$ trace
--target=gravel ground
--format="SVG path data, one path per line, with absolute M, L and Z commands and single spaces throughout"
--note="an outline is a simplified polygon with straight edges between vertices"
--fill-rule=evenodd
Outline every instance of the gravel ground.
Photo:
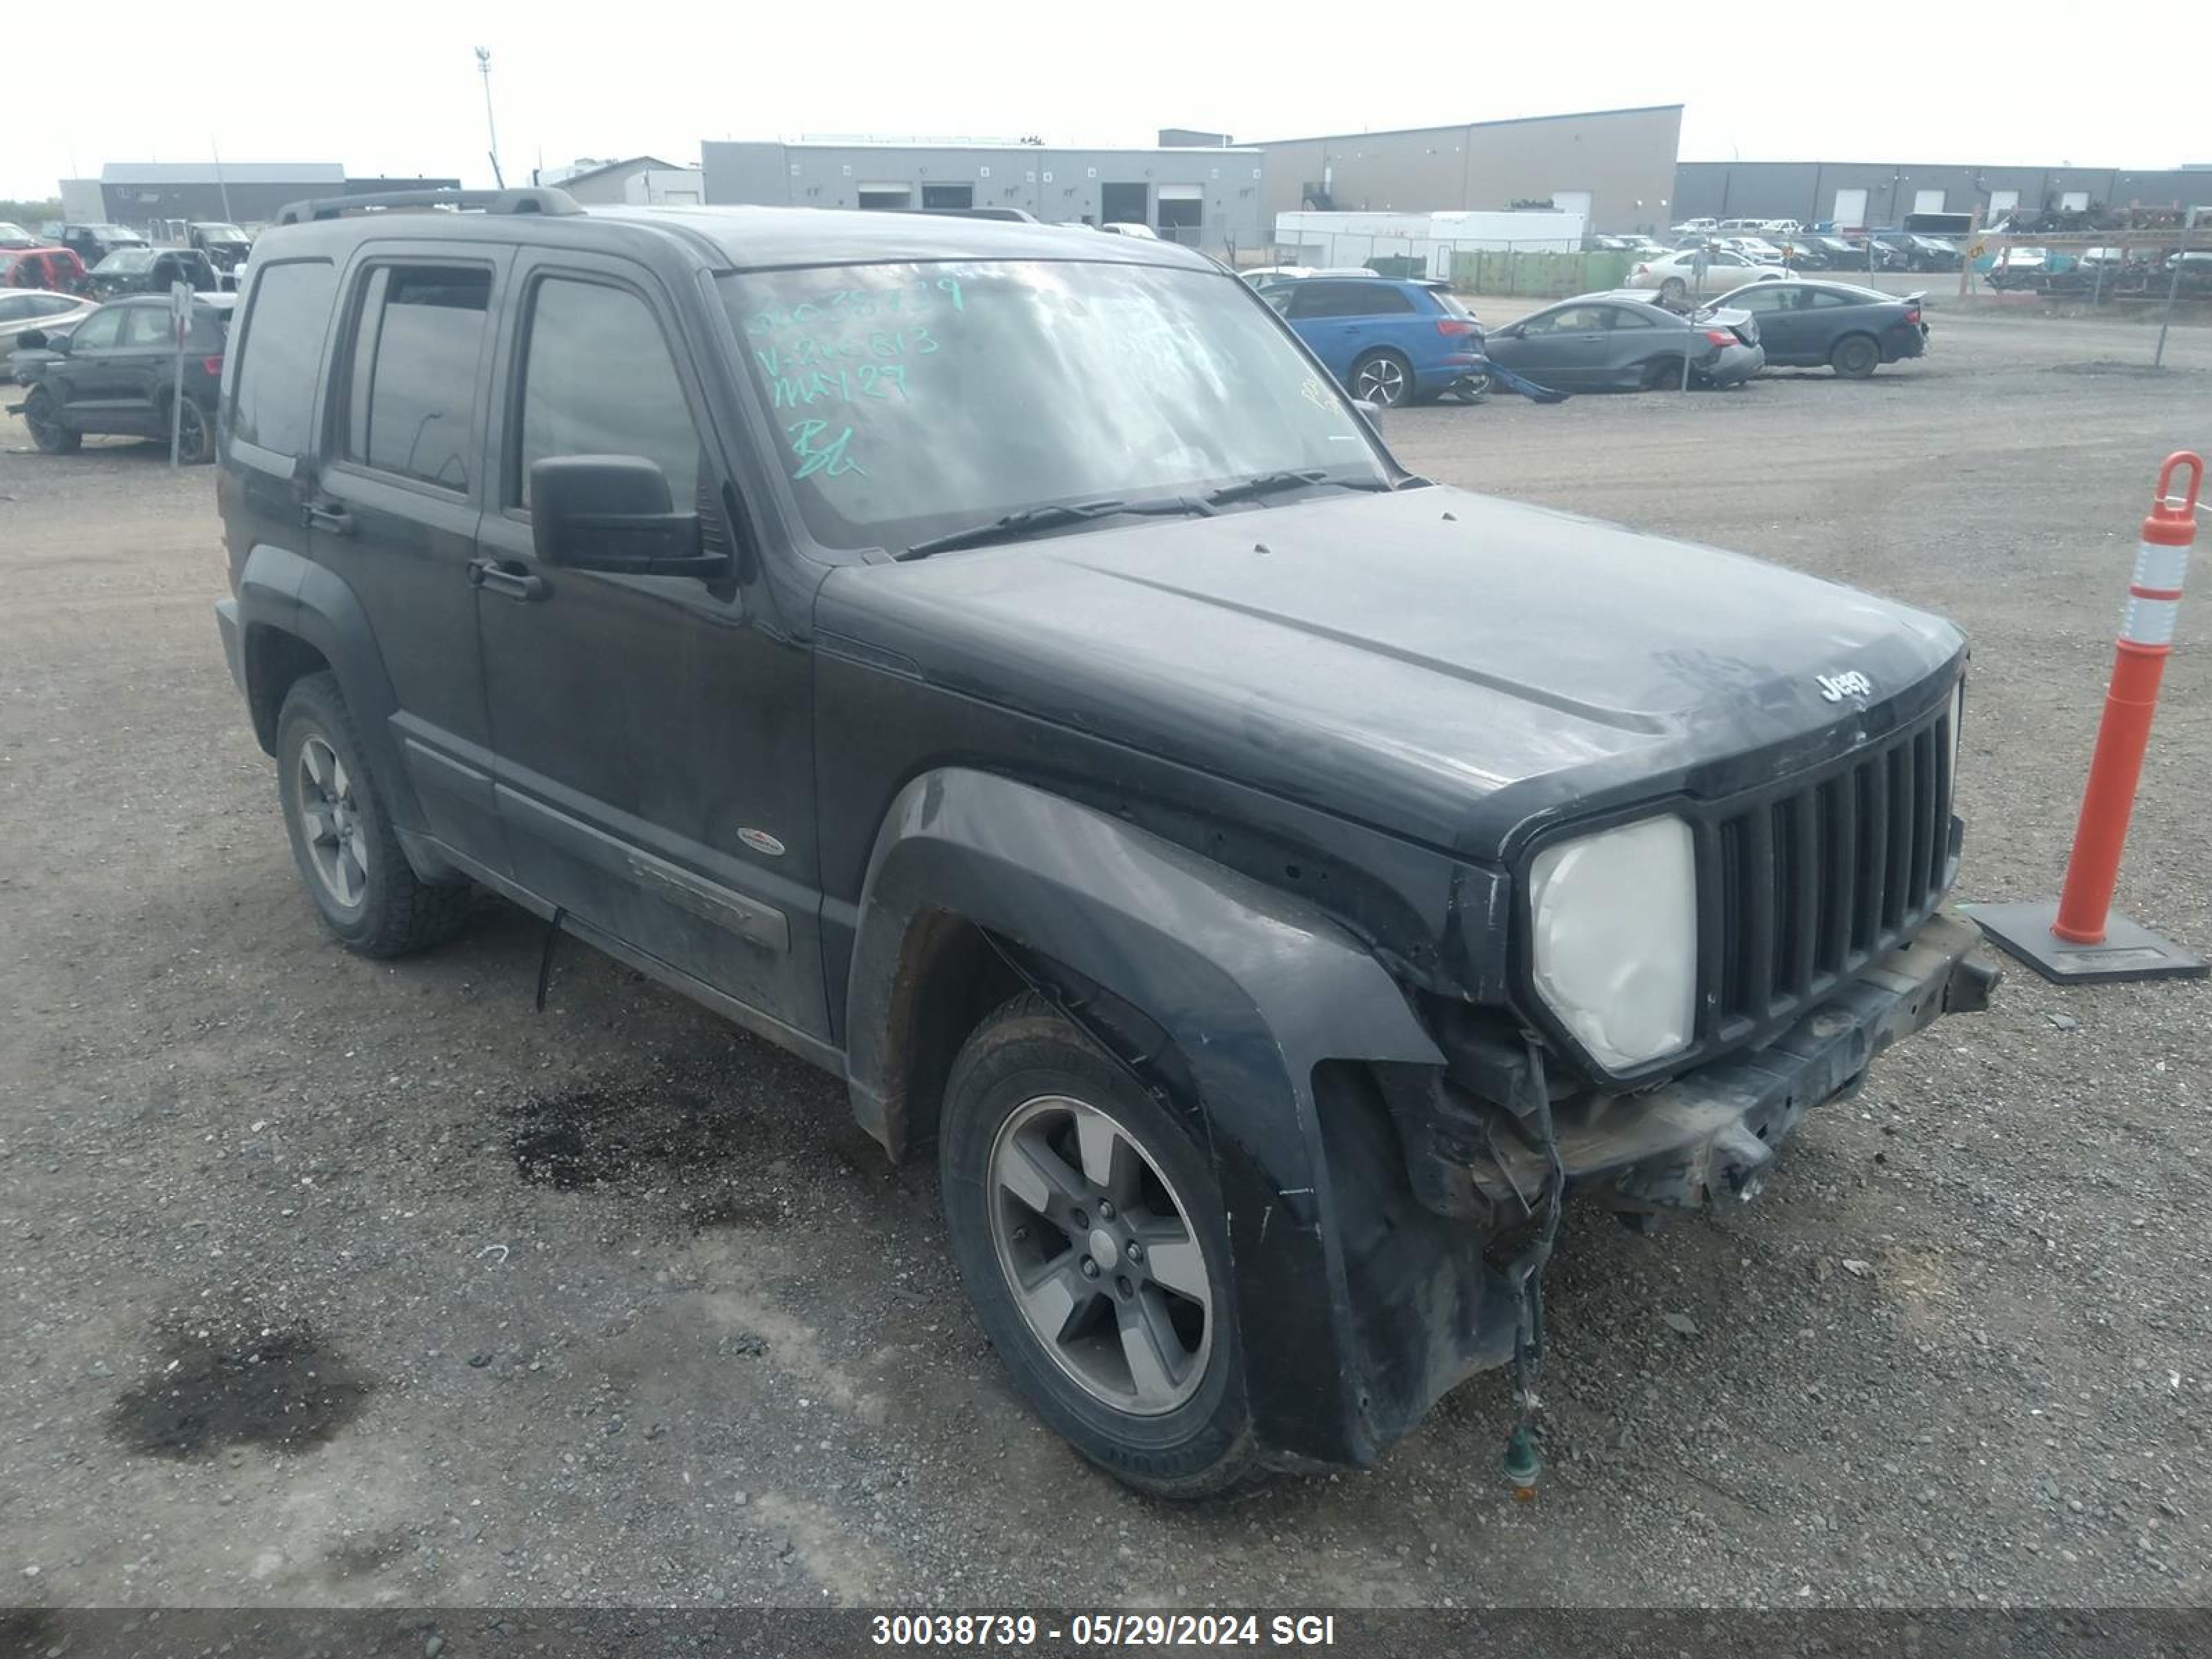
M 326 943 L 297 886 L 262 757 L 225 672 L 210 611 L 221 563 L 210 472 L 173 475 L 151 446 L 98 442 L 71 460 L 29 455 L 20 423 L 0 416 L 0 1575 L 40 1603 L 1759 1604 L 2202 1603 L 2212 1559 L 2210 1022 L 2203 984 L 2056 990 L 2015 969 L 1994 1007 L 1893 1050 L 1858 1100 L 1810 1117 L 1759 1204 L 1639 1238 L 1596 1214 L 1571 1218 L 1553 1279 L 1548 1486 L 1534 1504 L 1513 1504 L 1496 1474 L 1508 1398 L 1498 1374 L 1465 1386 L 1372 1474 L 1290 1481 L 1223 1508 L 1156 1506 L 1089 1471 L 1015 1401 L 957 1296 L 927 1170 L 887 1169 L 826 1080 L 580 946 L 564 947 L 546 1012 L 531 1012 L 538 929 L 490 901 L 462 940 L 404 964 L 360 962 Z M 2148 335 L 2128 326 L 1942 316 L 1930 358 L 1860 385 L 1783 374 L 1735 393 L 1417 409 L 1391 422 L 1404 458 L 1438 477 L 1756 552 L 1950 613 L 1976 641 L 1962 791 L 1967 898 L 2051 895 L 2062 866 L 2133 538 L 2157 457 L 2212 438 L 2212 335 L 2178 335 L 2168 374 L 2147 378 Z M 2140 921 L 2212 945 L 2212 862 L 2201 818 L 2212 750 L 2206 593 L 2172 665 L 2120 899 Z

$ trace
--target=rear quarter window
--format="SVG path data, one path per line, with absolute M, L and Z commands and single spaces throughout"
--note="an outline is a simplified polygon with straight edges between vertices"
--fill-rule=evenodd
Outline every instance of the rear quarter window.
M 336 270 L 327 259 L 279 262 L 262 267 L 256 278 L 240 337 L 229 425 L 233 438 L 272 451 L 296 456 L 311 449 L 310 416 L 336 287 Z

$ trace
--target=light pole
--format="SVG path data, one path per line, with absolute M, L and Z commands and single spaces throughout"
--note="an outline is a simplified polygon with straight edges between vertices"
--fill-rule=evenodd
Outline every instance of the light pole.
M 489 147 L 489 154 L 496 185 L 504 189 L 503 175 L 499 159 L 495 125 L 489 83 L 491 54 L 488 47 L 479 46 L 473 49 L 483 79 Z

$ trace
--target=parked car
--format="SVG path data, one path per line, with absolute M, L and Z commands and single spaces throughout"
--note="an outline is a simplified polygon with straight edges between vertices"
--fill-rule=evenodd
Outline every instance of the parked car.
M 1808 234 L 1795 240 L 1806 253 L 1819 259 L 1821 268 L 1838 270 L 1868 269 L 1868 261 L 1864 248 L 1841 236 L 1825 234 Z
M 40 336 L 40 344 L 30 349 L 33 354 L 40 352 L 47 338 L 67 335 L 82 316 L 94 308 L 92 302 L 78 296 L 46 291 L 0 290 L 0 355 L 11 379 L 18 379 L 11 359 L 27 331 Z
M 1829 365 L 1843 378 L 1868 378 L 1881 365 L 1924 354 L 1928 332 L 1919 295 L 1899 297 L 1836 281 L 1799 280 L 1749 284 L 1717 298 L 1715 307 L 1750 313 L 1755 319 L 1768 365 Z
M 0 221 L 0 249 L 22 249 L 40 246 L 40 239 L 21 226 L 12 222 Z
M 2038 246 L 2008 246 L 1984 257 L 1988 263 L 1983 275 L 1990 287 L 2001 290 L 2039 288 L 2050 273 L 2064 267 L 2055 261 L 2048 247 Z
M 36 246 L 24 250 L 0 250 L 0 289 L 37 289 L 81 295 L 86 289 L 87 271 L 75 252 L 60 246 Z
M 1653 389 L 1683 384 L 1686 362 L 1691 384 L 1715 387 L 1737 386 L 1755 374 L 1765 362 L 1756 325 L 1746 312 L 1708 307 L 1687 317 L 1654 303 L 1644 290 L 1584 295 L 1558 303 L 1489 333 L 1485 349 L 1494 363 L 1545 386 L 1563 391 Z
M 1138 222 L 1106 222 L 1097 228 L 1103 233 L 1146 240 L 1160 240 L 1155 229 L 1148 224 Z
M 1316 274 L 1313 268 L 1297 265 L 1277 265 L 1246 269 L 1238 273 L 1243 280 L 1255 288 L 1261 288 L 1276 282 L 1300 280 Z
M 1006 223 L 773 208 L 587 213 L 536 190 L 306 204 L 263 236 L 230 362 L 217 492 L 231 571 L 216 616 L 312 908 L 335 940 L 391 958 L 453 935 L 481 884 L 832 1072 L 888 1158 L 933 1157 L 950 1260 L 1012 1386 L 1087 1458 L 1148 1492 L 1190 1498 L 1285 1469 L 1369 1464 L 1470 1373 L 1522 1357 L 1565 1202 L 1644 1215 L 1749 1200 L 1790 1131 L 1836 1112 L 1889 1042 L 1985 1000 L 1996 969 L 1945 899 L 1959 865 L 1953 793 L 1966 641 L 1943 620 L 1753 560 L 1431 483 L 1407 472 L 1249 289 L 1195 250 Z
M 45 347 L 56 354 L 45 362 L 19 409 L 38 447 L 50 455 L 75 453 L 85 435 L 100 434 L 168 438 L 179 381 L 179 353 L 168 298 L 146 295 L 102 306 L 82 319 L 66 337 L 46 339 Z M 216 412 L 234 295 L 218 295 L 196 297 L 182 359 L 179 459 L 194 463 L 213 459 Z
M 1711 234 L 1718 229 L 1717 221 L 1709 216 L 1685 220 L 1669 227 L 1670 234 L 1677 235 Z
M 251 252 L 252 240 L 239 226 L 223 222 L 198 222 L 188 225 L 186 245 L 205 254 L 217 272 L 228 276 L 244 266 Z M 1010 213 L 1018 210 L 1003 210 Z
M 1888 256 L 1881 259 L 1880 268 L 1918 272 L 1932 272 L 1958 270 L 1961 257 L 1959 248 L 1936 238 L 1911 233 L 1883 231 L 1874 233 L 1869 240 Z
M 88 269 L 93 268 L 113 252 L 121 249 L 149 246 L 146 238 L 124 227 L 107 223 L 64 224 L 60 237 L 61 244 L 77 254 Z
M 1723 239 L 1723 244 L 1756 264 L 1778 266 L 1784 265 L 1786 259 L 1782 248 L 1757 235 L 1741 235 Z
M 210 293 L 220 291 L 222 285 L 218 273 L 207 255 L 197 249 L 141 247 L 120 249 L 106 257 L 88 274 L 92 296 L 106 301 L 131 294 L 149 293 L 167 294 L 176 281 L 187 281 L 196 292 Z
M 1444 283 L 1425 279 L 1396 279 L 1370 276 L 1364 279 L 1314 278 L 1271 284 L 1261 294 L 1352 396 L 1386 408 L 1451 392 L 1472 398 L 1487 388 L 1481 328 L 1473 314 Z
M 1730 248 L 1692 248 L 1640 262 L 1632 267 L 1624 284 L 1632 289 L 1657 290 L 1669 304 L 1680 303 L 1700 288 L 1729 288 L 1747 281 L 1783 279 L 1788 273 L 1778 265 L 1763 265 Z M 1705 263 L 1702 276 L 1699 270 L 1700 258 Z

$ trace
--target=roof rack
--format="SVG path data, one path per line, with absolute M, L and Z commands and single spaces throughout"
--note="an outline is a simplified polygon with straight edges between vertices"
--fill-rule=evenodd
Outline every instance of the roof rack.
M 498 190 L 432 189 L 356 194 L 310 199 L 286 205 L 278 211 L 276 222 L 282 225 L 337 219 L 350 212 L 374 210 L 441 208 L 496 214 L 568 216 L 581 213 L 581 208 L 566 191 L 550 187 L 515 188 Z

